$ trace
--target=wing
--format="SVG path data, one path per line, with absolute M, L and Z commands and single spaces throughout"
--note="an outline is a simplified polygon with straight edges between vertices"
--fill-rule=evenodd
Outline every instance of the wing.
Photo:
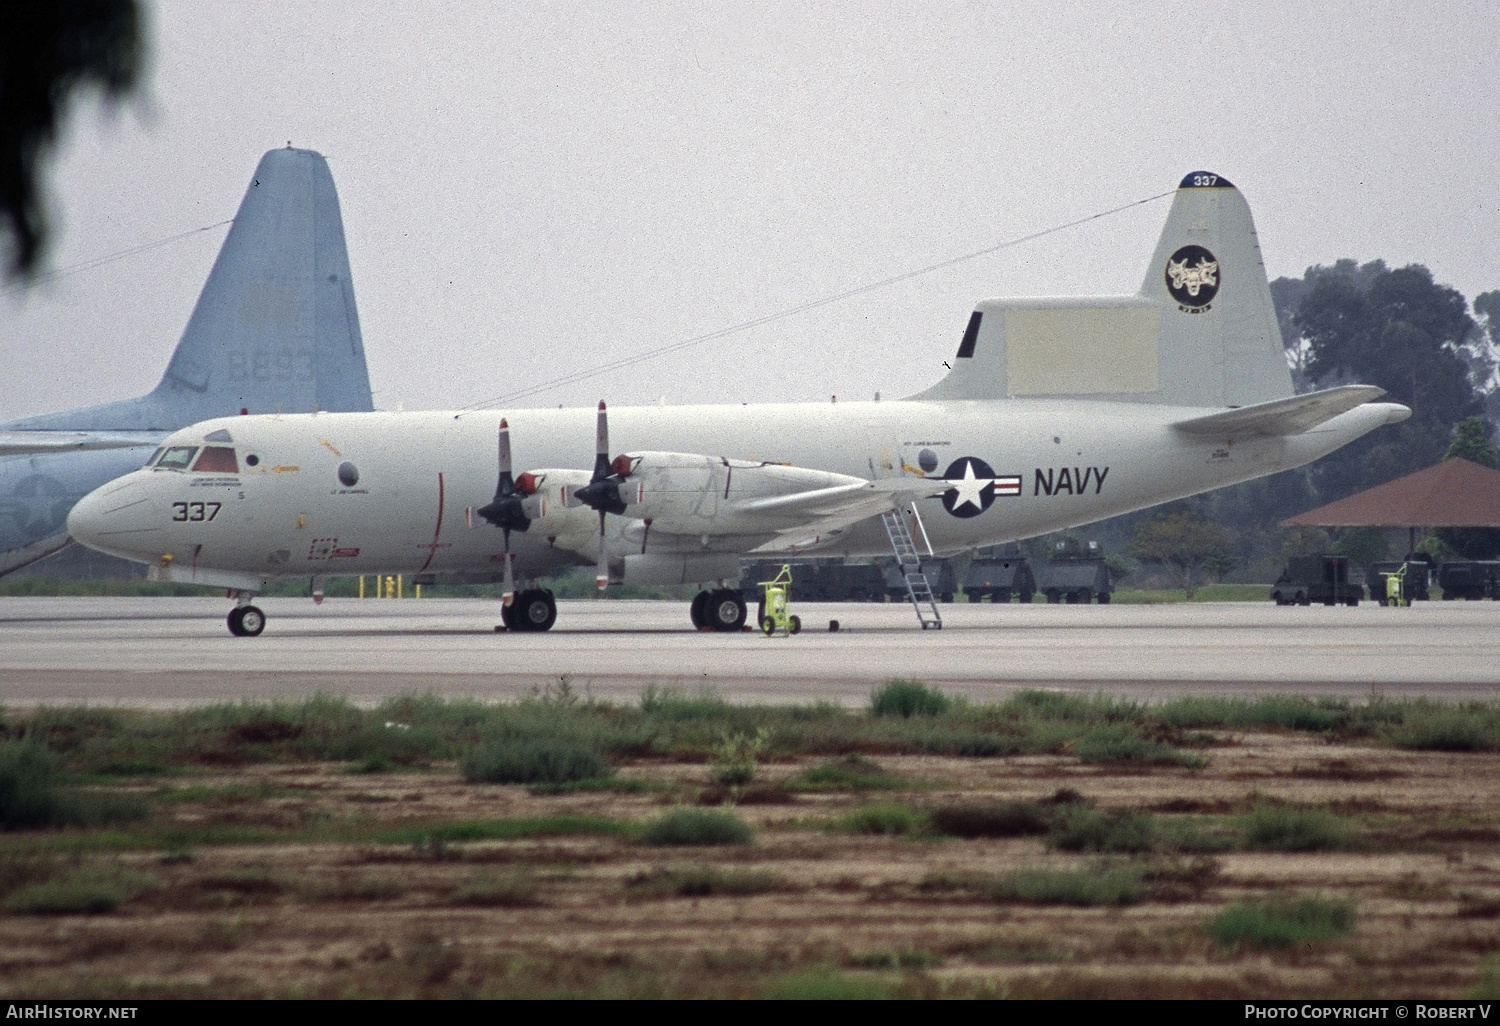
M 1230 434 L 1275 436 L 1300 434 L 1354 408 L 1376 399 L 1385 394 L 1384 389 L 1366 385 L 1349 385 L 1284 399 L 1276 400 L 1177 422 L 1172 427 L 1187 434 L 1206 435 Z
M 0 430 L 0 456 L 114 449 L 155 446 L 164 435 L 160 432 L 106 432 L 27 430 Z

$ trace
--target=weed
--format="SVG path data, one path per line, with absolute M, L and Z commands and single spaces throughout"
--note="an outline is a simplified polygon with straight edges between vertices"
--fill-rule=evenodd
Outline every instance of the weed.
M 1347 821 L 1321 809 L 1276 805 L 1260 805 L 1240 821 L 1245 845 L 1253 849 L 1279 851 L 1339 850 L 1350 847 L 1354 838 Z
M 769 745 L 770 731 L 762 726 L 757 729 L 753 737 L 741 732 L 731 732 L 725 728 L 719 731 L 720 742 L 714 747 L 712 769 L 713 779 L 719 783 L 732 786 L 743 786 L 753 780 L 757 767 L 757 759 Z
M 1080 805 L 1066 805 L 1048 839 L 1049 844 L 1063 850 L 1106 853 L 1133 853 L 1151 850 L 1159 841 L 1159 829 L 1155 819 L 1147 815 L 1126 812 L 1105 813 Z
M 0 828 L 10 829 L 53 825 L 62 821 L 64 813 L 56 782 L 57 772 L 56 761 L 42 745 L 28 741 L 0 741 Z
M 927 833 L 930 828 L 930 821 L 926 815 L 903 804 L 892 802 L 880 802 L 854 810 L 837 821 L 838 828 L 854 833 L 890 836 L 918 837 Z
M 898 716 L 904 718 L 916 716 L 938 716 L 948 712 L 952 704 L 951 700 L 939 690 L 927 686 L 918 681 L 894 679 L 871 694 L 871 713 L 878 717 Z
M 768 892 L 782 886 L 782 882 L 776 874 L 766 870 L 738 870 L 698 865 L 692 866 L 660 868 L 635 875 L 627 881 L 627 887 L 638 892 L 694 897 L 714 895 L 748 895 Z
M 752 839 L 753 833 L 750 826 L 731 813 L 697 808 L 677 808 L 665 814 L 647 825 L 641 835 L 645 843 L 657 845 L 706 845 L 745 844 Z
M 1142 894 L 1142 869 L 1136 866 L 1100 863 L 1083 869 L 1061 869 L 1027 868 L 997 877 L 983 887 L 983 893 L 995 900 L 1006 900 L 1042 904 L 1060 904 L 1078 906 L 1116 905 L 1129 904 L 1139 900 Z
M 1057 814 L 1054 808 L 1031 802 L 1005 802 L 1001 803 L 969 803 L 937 807 L 929 812 L 934 827 L 939 833 L 962 838 L 1034 836 L 1046 834 L 1050 831 Z
M 806 770 L 788 783 L 788 789 L 809 791 L 898 789 L 909 785 L 907 781 L 888 774 L 874 761 L 856 754 L 850 754 Z
M 1500 997 L 1500 955 L 1490 955 L 1481 962 L 1479 967 L 1480 971 L 1479 982 L 1463 996 L 1469 1000 L 1494 1000 Z
M 471 782 L 504 783 L 557 783 L 607 777 L 613 769 L 594 751 L 572 742 L 554 739 L 529 739 L 502 738 L 472 748 L 463 755 L 460 764 L 464 777 Z
M 1209 937 L 1225 947 L 1288 948 L 1307 942 L 1326 940 L 1346 935 L 1352 930 L 1355 922 L 1355 905 L 1349 900 L 1306 897 L 1294 900 L 1277 899 L 1240 902 L 1226 907 L 1203 927 Z
M 449 898 L 451 904 L 490 907 L 521 907 L 539 904 L 536 894 L 536 881 L 531 873 L 523 870 L 503 873 L 484 873 L 475 875 L 453 890 Z

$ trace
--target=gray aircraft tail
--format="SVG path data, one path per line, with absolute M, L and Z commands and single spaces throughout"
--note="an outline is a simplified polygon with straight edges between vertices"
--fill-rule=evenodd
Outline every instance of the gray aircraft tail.
M 373 406 L 337 195 L 327 163 L 318 152 L 288 148 L 269 151 L 262 158 L 161 382 L 148 396 L 10 422 L 6 427 L 27 430 L 167 431 L 213 417 L 249 412 L 369 411 Z
M 1092 398 L 1197 407 L 1247 406 L 1294 395 L 1250 209 L 1240 192 L 1224 178 L 1209 172 L 1194 172 L 1181 181 L 1140 292 L 1134 296 L 984 301 L 974 310 L 949 375 L 913 399 L 994 399 L 1008 397 Z

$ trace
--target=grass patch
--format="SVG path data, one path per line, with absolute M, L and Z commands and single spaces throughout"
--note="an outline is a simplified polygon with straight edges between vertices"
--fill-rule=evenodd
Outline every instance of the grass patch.
M 1149 851 L 1157 847 L 1161 839 L 1160 827 L 1154 817 L 1130 812 L 1106 813 L 1081 805 L 1065 806 L 1058 817 L 1057 824 L 1048 837 L 1048 843 L 1055 848 L 1070 851 L 1104 853 L 1135 853 Z
M 791 790 L 821 791 L 901 789 L 912 786 L 910 782 L 887 773 L 874 761 L 857 754 L 850 754 L 804 771 L 785 785 Z
M 839 829 L 849 832 L 868 835 L 918 837 L 930 833 L 930 821 L 926 814 L 897 802 L 880 802 L 856 809 L 837 820 L 836 824 Z
M 484 907 L 525 907 L 539 904 L 536 880 L 531 873 L 524 871 L 477 874 L 455 888 L 449 897 L 449 902 L 456 905 Z
M 771 871 L 747 869 L 724 869 L 712 866 L 691 866 L 660 868 L 633 876 L 627 882 L 628 889 L 640 893 L 672 895 L 686 897 L 699 897 L 715 895 L 750 895 L 768 892 L 783 886 L 781 879 Z
M 870 711 L 875 717 L 889 717 L 938 716 L 948 712 L 952 705 L 952 700 L 938 690 L 916 681 L 897 679 L 889 682 L 871 694 Z
M 878 978 L 851 976 L 830 968 L 824 968 L 789 975 L 770 985 L 765 996 L 773 1000 L 879 1000 L 888 997 L 889 988 L 886 982 Z
M 613 768 L 596 752 L 573 742 L 550 739 L 502 738 L 470 749 L 460 759 L 460 768 L 466 780 L 473 782 L 496 783 L 540 783 L 557 784 L 608 777 Z
M 1354 903 L 1348 900 L 1307 897 L 1293 900 L 1246 901 L 1227 906 L 1203 927 L 1209 938 L 1226 947 L 1246 946 L 1261 949 L 1286 949 L 1308 942 L 1330 940 L 1352 932 L 1356 917 Z
M 641 833 L 642 842 L 655 845 L 678 845 L 701 846 L 749 843 L 754 834 L 750 826 L 731 813 L 715 810 L 692 808 L 678 808 L 667 813 L 648 824 Z
M 1150 765 L 1178 765 L 1193 769 L 1201 769 L 1209 761 L 1201 755 L 1181 751 L 1163 742 L 1143 736 L 1137 727 L 1128 723 L 1113 723 L 1091 728 L 1078 740 L 1074 748 L 1074 755 L 1083 763 L 1111 763 L 1132 762 Z
M 980 838 L 1034 836 L 1044 835 L 1050 832 L 1058 815 L 1057 807 L 1034 802 L 1002 802 L 998 803 L 967 803 L 942 806 L 929 810 L 933 827 L 942 834 L 963 838 Z
M 1322 809 L 1275 805 L 1260 805 L 1239 821 L 1245 846 L 1252 849 L 1272 851 L 1314 851 L 1339 850 L 1351 847 L 1355 839 L 1354 834 L 1346 820 Z
M 159 885 L 159 881 L 148 875 L 116 867 L 85 866 L 75 868 L 58 877 L 24 884 L 11 891 L 2 903 L 7 911 L 22 914 L 46 915 L 97 914 L 113 912 L 122 904 L 146 890 Z
M 1409 717 L 1389 731 L 1388 739 L 1396 747 L 1406 749 L 1456 752 L 1473 751 L 1494 751 L 1500 748 L 1500 721 L 1493 710 L 1472 708 L 1431 708 Z
M 350 841 L 364 840 L 387 844 L 411 844 L 520 839 L 549 836 L 597 835 L 627 836 L 634 829 L 628 823 L 603 817 L 556 815 L 552 816 L 463 821 L 414 825 L 394 829 L 384 828 L 368 831 L 349 829 L 330 831 L 334 839 Z
M 142 819 L 150 814 L 150 805 L 142 799 L 102 790 L 88 790 L 60 787 L 58 759 L 35 740 L 0 742 L 0 830 L 70 825 L 97 826 Z
M 932 968 L 942 963 L 941 957 L 931 952 L 910 949 L 877 951 L 858 953 L 850 956 L 848 963 L 851 967 L 867 969 L 889 969 L 913 971 L 920 971 Z
M 1143 892 L 1142 869 L 1135 866 L 1102 863 L 1081 869 L 1026 868 L 994 878 L 982 890 L 992 900 L 1079 906 L 1125 905 L 1139 901 Z

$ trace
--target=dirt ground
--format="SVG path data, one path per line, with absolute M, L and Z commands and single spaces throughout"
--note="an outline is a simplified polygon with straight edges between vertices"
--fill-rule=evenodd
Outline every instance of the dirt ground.
M 1162 997 L 1460 997 L 1480 984 L 1500 937 L 1500 756 L 1336 746 L 1306 734 L 1219 734 L 1207 769 L 1089 767 L 1062 756 L 979 759 L 880 757 L 875 761 L 913 786 L 879 793 L 791 793 L 773 786 L 822 761 L 806 759 L 764 766 L 736 812 L 757 828 L 753 843 L 710 847 L 651 846 L 630 833 L 445 843 L 297 840 L 297 831 L 328 823 L 403 825 L 565 815 L 643 822 L 675 803 L 719 800 L 704 765 L 642 761 L 624 764 L 619 775 L 651 781 L 650 790 L 538 795 L 523 787 L 467 784 L 451 764 L 415 772 L 355 776 L 334 765 L 256 765 L 164 785 L 195 789 L 158 812 L 182 823 L 277 827 L 291 840 L 74 857 L 114 862 L 155 882 L 111 913 L 88 915 L 0 914 L 0 992 L 8 996 L 457 996 L 512 995 L 750 996 L 823 992 L 834 994 Z M 1160 883 L 1136 904 L 1100 907 L 1030 904 L 922 885 L 936 875 L 998 874 L 1024 867 L 1088 866 L 1096 857 L 1058 853 L 1036 837 L 967 840 L 870 836 L 834 828 L 838 816 L 877 800 L 928 808 L 955 801 L 1043 799 L 1069 787 L 1102 810 L 1230 816 L 1276 800 L 1322 806 L 1350 819 L 1362 840 L 1353 851 L 1152 856 Z M 1203 925 L 1227 904 L 1249 898 L 1306 894 L 1353 899 L 1358 921 L 1348 937 L 1277 951 L 1224 948 L 1208 938 Z M 702 871 L 760 880 L 751 893 L 687 895 L 652 883 L 665 870 Z

